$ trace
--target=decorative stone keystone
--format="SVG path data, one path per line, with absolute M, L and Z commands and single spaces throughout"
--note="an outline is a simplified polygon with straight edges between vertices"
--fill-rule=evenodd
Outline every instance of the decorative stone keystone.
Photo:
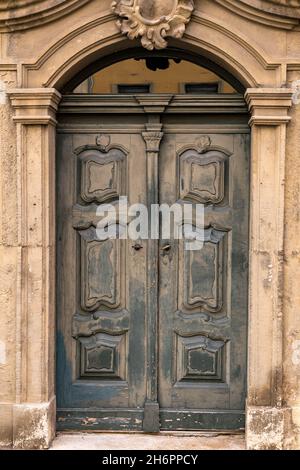
M 166 48 L 168 44 L 165 37 L 181 38 L 185 31 L 186 26 L 189 22 L 194 8 L 194 4 L 193 0 L 116 0 L 112 2 L 112 9 L 120 18 L 117 23 L 122 33 L 127 35 L 131 40 L 141 37 L 142 46 L 149 50 Z

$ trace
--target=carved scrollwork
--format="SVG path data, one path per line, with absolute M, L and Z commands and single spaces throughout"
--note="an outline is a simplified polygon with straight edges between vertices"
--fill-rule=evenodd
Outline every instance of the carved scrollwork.
M 112 9 L 120 18 L 117 23 L 122 33 L 127 35 L 131 39 L 141 38 L 142 46 L 149 50 L 158 49 L 163 49 L 167 47 L 166 37 L 181 38 L 185 31 L 186 25 L 190 20 L 194 8 L 194 4 L 193 0 L 114 0 L 112 4 Z

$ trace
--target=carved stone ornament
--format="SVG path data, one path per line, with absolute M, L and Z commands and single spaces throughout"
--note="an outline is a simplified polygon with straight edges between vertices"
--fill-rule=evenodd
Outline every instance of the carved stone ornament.
M 165 37 L 181 38 L 183 36 L 186 26 L 189 22 L 194 9 L 194 0 L 115 0 L 112 4 L 112 9 L 120 18 L 117 23 L 122 33 L 127 35 L 131 39 L 141 38 L 142 46 L 149 50 L 166 48 L 168 44 Z

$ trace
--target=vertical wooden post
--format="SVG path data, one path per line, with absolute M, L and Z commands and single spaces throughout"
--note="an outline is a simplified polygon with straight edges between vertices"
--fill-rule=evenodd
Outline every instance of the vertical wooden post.
M 146 289 L 147 293 L 147 331 L 146 335 L 147 345 L 147 400 L 145 404 L 145 413 L 143 427 L 145 432 L 158 432 L 160 427 L 159 422 L 159 407 L 157 394 L 158 388 L 158 375 L 157 371 L 158 355 L 158 299 L 158 241 L 150 239 L 151 235 L 149 232 L 147 256 L 147 272 L 148 272 Z M 151 206 L 158 203 L 159 186 L 158 171 L 158 158 L 160 145 L 163 135 L 161 131 L 162 125 L 158 123 L 146 124 L 147 132 L 143 132 L 143 137 L 146 143 L 147 159 L 147 185 L 149 220 L 149 229 L 151 226 Z M 159 115 L 157 119 L 159 122 Z
M 147 329 L 146 333 L 147 349 L 147 397 L 145 405 L 143 428 L 145 432 L 159 432 L 160 428 L 159 415 L 158 390 L 158 240 L 151 240 L 151 233 L 149 233 L 147 257 L 147 270 L 148 274 L 147 281 Z M 151 95 L 148 97 L 137 97 L 137 99 L 148 115 L 148 122 L 145 126 L 146 130 L 142 134 L 146 144 L 147 160 L 147 200 L 149 215 L 149 231 L 151 226 L 151 205 L 159 203 L 159 154 L 160 146 L 163 136 L 161 120 L 160 118 L 171 98 L 170 96 L 161 96 Z

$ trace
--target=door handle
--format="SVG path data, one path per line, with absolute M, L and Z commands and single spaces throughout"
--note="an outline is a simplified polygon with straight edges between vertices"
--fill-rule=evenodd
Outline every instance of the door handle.
M 143 246 L 139 243 L 134 243 L 136 244 L 131 247 L 136 251 L 139 251 L 143 249 Z
M 162 252 L 165 254 L 169 253 L 172 247 L 170 244 L 167 244 L 161 248 Z

